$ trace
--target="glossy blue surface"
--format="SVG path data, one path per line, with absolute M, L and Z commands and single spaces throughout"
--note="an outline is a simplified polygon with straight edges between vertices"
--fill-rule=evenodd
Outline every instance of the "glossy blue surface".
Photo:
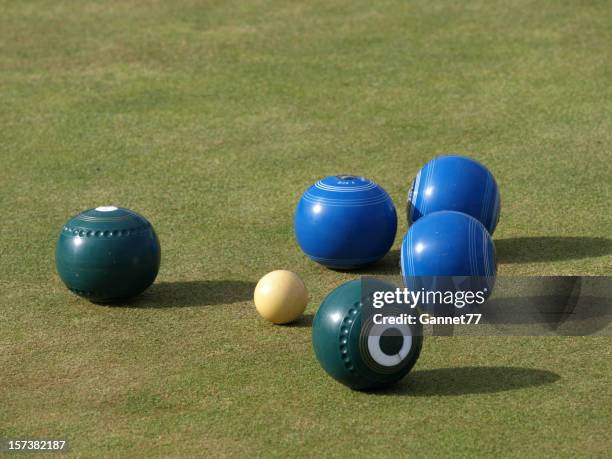
M 372 181 L 362 177 L 343 175 L 341 176 L 329 176 L 315 183 L 302 196 L 298 204 L 295 215 L 295 233 L 298 243 L 305 254 L 315 261 L 330 268 L 349 269 L 372 263 L 383 257 L 389 250 L 394 242 L 397 226 L 397 217 L 395 208 L 391 199 L 384 189 Z
M 421 289 L 447 291 L 458 289 L 474 291 L 487 289 L 487 297 L 492 291 L 497 270 L 494 244 L 490 235 L 479 221 L 463 213 L 452 211 L 443 211 L 426 215 L 411 226 L 402 242 L 400 263 L 405 285 L 415 291 Z
M 459 156 L 442 156 L 432 160 L 421 169 L 414 180 L 408 195 L 407 210 L 408 223 L 412 224 L 423 216 L 437 211 L 452 210 L 465 213 L 477 219 L 486 227 L 490 234 L 493 234 L 499 220 L 500 206 L 500 195 L 495 179 L 489 170 L 480 163 L 470 158 Z

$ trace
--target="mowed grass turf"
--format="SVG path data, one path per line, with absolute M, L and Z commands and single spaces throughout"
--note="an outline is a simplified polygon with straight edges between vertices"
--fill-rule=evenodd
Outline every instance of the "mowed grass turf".
M 310 323 L 319 303 L 332 288 L 360 274 L 329 271 L 307 260 L 294 242 L 292 218 L 299 195 L 316 179 L 332 173 L 358 173 L 374 179 L 389 191 L 399 209 L 399 232 L 393 251 L 367 274 L 397 274 L 398 251 L 405 228 L 404 207 L 407 189 L 418 168 L 435 155 L 451 152 L 468 154 L 484 162 L 496 175 L 502 194 L 502 219 L 495 234 L 500 275 L 608 275 L 612 274 L 610 201 L 612 126 L 611 58 L 612 12 L 607 1 L 538 2 L 320 1 L 255 1 L 183 2 L 8 2 L 0 2 L 0 437 L 68 438 L 73 455 L 138 457 L 220 455 L 257 456 L 609 456 L 611 441 L 611 341 L 609 337 L 440 337 L 427 339 L 417 367 L 396 389 L 378 394 L 354 393 L 330 379 L 318 365 L 311 348 Z M 126 307 L 96 306 L 67 292 L 54 270 L 54 245 L 62 224 L 71 216 L 87 208 L 110 203 L 134 209 L 153 221 L 162 245 L 162 266 L 156 285 Z M 312 294 L 306 319 L 292 327 L 273 326 L 259 319 L 251 300 L 253 285 L 265 272 L 281 268 L 299 272 Z

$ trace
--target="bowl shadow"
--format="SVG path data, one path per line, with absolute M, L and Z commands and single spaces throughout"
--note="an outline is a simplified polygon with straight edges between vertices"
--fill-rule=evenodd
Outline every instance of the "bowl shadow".
M 495 240 L 497 262 L 501 264 L 508 264 L 559 261 L 603 256 L 612 254 L 612 239 L 601 237 L 567 237 L 543 236 L 541 237 L 522 237 L 499 239 Z M 401 271 L 400 264 L 400 249 L 392 249 L 382 259 L 363 267 L 337 271 L 354 273 L 358 275 L 400 275 Z
M 140 295 L 130 300 L 109 304 L 108 306 L 114 306 L 140 308 L 151 308 L 155 309 L 206 306 L 237 303 L 252 300 L 255 283 L 247 281 L 233 280 L 208 280 L 206 281 L 191 281 L 161 282 L 155 283 L 148 289 Z
M 396 385 L 382 391 L 374 392 L 381 395 L 388 394 L 393 394 L 409 396 L 455 396 L 504 392 L 554 383 L 561 378 L 557 373 L 546 370 L 518 367 L 475 367 L 456 367 L 413 371 L 406 378 Z
M 392 249 L 381 259 L 375 262 L 369 264 L 362 267 L 349 269 L 347 270 L 333 269 L 336 271 L 353 273 L 357 275 L 376 275 L 385 276 L 394 275 L 399 276 L 401 272 L 400 265 L 400 249 Z
M 604 237 L 567 237 L 543 236 L 541 237 L 520 237 L 495 240 L 496 253 L 498 263 L 504 263 L 508 264 L 568 260 L 602 256 L 612 254 L 612 240 Z

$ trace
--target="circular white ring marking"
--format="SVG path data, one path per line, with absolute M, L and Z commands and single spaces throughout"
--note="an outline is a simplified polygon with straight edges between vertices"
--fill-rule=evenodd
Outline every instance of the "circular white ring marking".
M 96 211 L 105 212 L 109 212 L 118 210 L 118 208 L 114 206 L 102 206 L 95 208 Z
M 379 324 L 373 326 L 370 330 L 367 343 L 369 352 L 374 361 L 383 366 L 388 367 L 399 365 L 407 356 L 411 350 L 412 342 L 412 334 L 409 326 L 405 325 L 391 325 Z M 403 337 L 403 343 L 401 348 L 396 355 L 388 355 L 383 352 L 380 345 L 380 340 L 384 330 L 394 328 L 399 330 Z

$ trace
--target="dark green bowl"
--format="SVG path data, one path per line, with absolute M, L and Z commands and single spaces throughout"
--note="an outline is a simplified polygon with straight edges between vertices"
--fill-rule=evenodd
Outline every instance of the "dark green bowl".
M 71 291 L 94 302 L 112 302 L 131 298 L 141 293 L 153 283 L 158 273 L 161 255 L 159 242 L 151 223 L 140 215 L 125 208 L 107 207 L 100 207 L 87 210 L 74 217 L 63 227 L 56 245 L 56 266 L 61 279 Z
M 313 347 L 317 358 L 324 370 L 336 380 L 356 390 L 366 390 L 384 388 L 397 382 L 407 375 L 417 361 L 421 350 L 423 338 L 420 325 L 376 328 L 371 320 L 364 318 L 364 306 L 369 290 L 374 286 L 381 291 L 395 291 L 395 286 L 382 281 L 375 281 L 365 293 L 362 288 L 362 280 L 353 280 L 340 285 L 326 297 L 320 306 L 313 321 L 312 332 Z M 382 328 L 396 329 L 401 338 L 398 347 L 387 341 L 397 341 L 398 336 L 386 338 L 382 332 Z

